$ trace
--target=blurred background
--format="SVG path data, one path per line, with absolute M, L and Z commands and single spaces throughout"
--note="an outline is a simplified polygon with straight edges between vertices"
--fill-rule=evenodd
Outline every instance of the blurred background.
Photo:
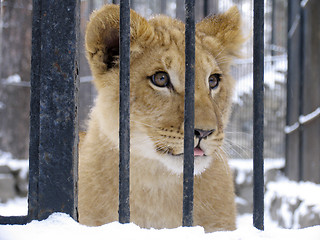
M 293 0 L 265 0 L 265 64 L 265 115 L 264 124 L 265 130 L 264 157 L 279 163 L 276 168 L 281 169 L 289 179 L 297 181 L 310 181 L 320 184 L 320 84 L 319 73 L 320 52 L 319 48 L 320 36 L 320 1 L 312 0 L 307 1 Z M 0 161 L 0 203 L 17 196 L 27 196 L 27 181 L 28 169 L 29 125 L 30 75 L 31 61 L 32 0 L 1 0 L 0 14 Z M 235 60 L 232 69 L 232 74 L 237 83 L 233 101 L 233 109 L 225 140 L 225 149 L 234 161 L 242 160 L 252 165 L 253 111 L 253 40 L 249 39 L 243 49 L 243 58 Z M 93 0 L 81 0 L 80 80 L 79 119 L 80 129 L 85 130 L 87 117 L 97 95 L 91 82 L 92 78 L 85 55 L 84 44 L 84 33 L 91 12 L 107 3 L 119 3 L 119 1 Z M 195 11 L 197 22 L 208 15 L 225 11 L 233 5 L 237 5 L 242 15 L 244 32 L 250 36 L 253 30 L 253 0 L 197 0 Z M 164 14 L 184 20 L 184 0 L 130 0 L 131 7 L 147 19 L 157 14 Z M 236 180 L 240 170 L 235 170 Z M 236 163 L 234 168 L 240 168 Z

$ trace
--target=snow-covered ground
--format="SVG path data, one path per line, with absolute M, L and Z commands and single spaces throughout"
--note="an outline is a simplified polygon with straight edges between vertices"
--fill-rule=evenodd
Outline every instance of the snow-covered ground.
M 237 221 L 237 230 L 230 232 L 220 232 L 205 234 L 201 227 L 169 229 L 158 230 L 152 229 L 142 229 L 132 223 L 123 225 L 116 223 L 112 223 L 99 227 L 89 227 L 81 225 L 65 214 L 60 213 L 56 213 L 50 216 L 47 220 L 41 221 L 33 221 L 26 225 L 10 225 L 0 226 L 0 240 L 40 239 L 68 239 L 72 238 L 85 239 L 89 238 L 98 239 L 137 239 L 141 240 L 148 239 L 195 239 L 199 240 L 206 239 L 213 239 L 217 240 L 222 239 L 242 240 L 271 239 L 286 239 L 295 240 L 297 239 L 320 240 L 320 226 L 296 230 L 298 229 L 291 230 L 280 228 L 277 223 L 271 220 L 268 210 L 265 213 L 265 231 L 259 231 L 252 226 L 252 214 L 246 214 L 238 216 Z M 25 215 L 27 212 L 27 198 L 17 198 L 4 204 L 0 204 L 0 215 Z M 302 194 L 306 191 L 295 191 L 291 189 L 299 186 L 303 187 L 304 184 L 298 184 L 294 186 L 294 183 L 287 182 L 286 185 L 288 188 L 286 192 L 290 195 L 298 194 Z M 312 192 L 306 192 L 316 201 L 318 195 L 313 196 L 314 190 L 319 191 L 320 187 L 316 188 L 307 184 L 312 188 Z M 279 185 L 277 189 L 277 183 L 274 184 L 275 191 L 279 190 Z M 269 206 L 267 202 L 270 198 L 266 197 L 266 207 Z
M 156 229 L 142 229 L 132 223 L 123 225 L 116 222 L 97 227 L 89 227 L 81 225 L 65 214 L 59 213 L 53 213 L 47 220 L 41 221 L 33 221 L 26 225 L 8 225 L 0 226 L 0 240 L 41 239 L 52 240 L 61 239 L 115 239 L 119 240 L 124 239 L 150 240 L 163 239 L 169 240 L 172 239 L 182 239 L 207 240 L 211 239 L 218 240 L 256 240 L 260 239 L 285 240 L 285 239 L 296 240 L 301 239 L 316 240 L 320 240 L 320 226 L 297 230 L 292 230 L 282 229 L 274 226 L 266 225 L 265 231 L 260 231 L 254 228 L 248 221 L 252 216 L 243 216 L 239 218 L 240 224 L 237 230 L 228 232 L 205 233 L 202 227 L 183 228 L 155 230 Z
M 7 201 L 9 202 L 4 203 L 0 203 L 0 215 L 3 216 L 22 216 L 27 215 L 28 210 L 27 208 L 28 204 L 27 202 L 27 198 L 21 198 L 17 197 L 17 198 Z M 1 237 L 0 239 L 1 240 Z
M 297 229 L 302 228 L 305 226 L 311 226 L 320 223 L 320 188 L 319 184 L 317 184 L 310 182 L 297 182 L 288 180 L 285 176 L 279 176 L 276 182 L 270 182 L 267 186 L 267 190 L 265 196 L 265 208 L 268 209 L 274 218 L 278 219 L 285 228 Z

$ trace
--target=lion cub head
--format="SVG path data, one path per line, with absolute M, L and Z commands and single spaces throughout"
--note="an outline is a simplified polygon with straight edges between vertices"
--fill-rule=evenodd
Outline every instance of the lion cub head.
M 182 174 L 183 164 L 184 113 L 185 57 L 185 27 L 182 22 L 165 16 L 157 16 L 148 21 L 135 12 L 131 10 L 130 90 L 131 154 L 138 156 L 149 161 L 157 160 L 164 164 L 168 170 L 178 174 Z M 205 170 L 215 158 L 219 157 L 231 104 L 231 99 L 233 87 L 233 80 L 229 74 L 230 61 L 237 55 L 243 41 L 240 27 L 241 23 L 238 9 L 234 7 L 223 14 L 209 17 L 200 22 L 196 26 L 195 103 L 195 146 L 194 150 L 195 158 L 195 174 L 199 174 Z M 87 28 L 86 37 L 86 44 L 87 54 L 98 93 L 95 109 L 92 114 L 96 114 L 101 135 L 113 143 L 114 147 L 118 148 L 119 103 L 119 7 L 115 5 L 107 5 L 93 13 Z

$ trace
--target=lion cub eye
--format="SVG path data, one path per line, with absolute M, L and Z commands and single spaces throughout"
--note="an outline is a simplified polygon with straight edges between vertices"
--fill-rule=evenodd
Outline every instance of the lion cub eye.
M 151 77 L 151 82 L 155 85 L 159 87 L 165 87 L 169 86 L 170 82 L 170 78 L 168 74 L 168 73 L 161 71 L 162 72 L 157 72 L 153 75 Z
M 214 89 L 217 88 L 221 79 L 221 74 L 214 74 L 210 75 L 210 76 L 208 80 L 209 81 L 209 85 L 210 89 Z

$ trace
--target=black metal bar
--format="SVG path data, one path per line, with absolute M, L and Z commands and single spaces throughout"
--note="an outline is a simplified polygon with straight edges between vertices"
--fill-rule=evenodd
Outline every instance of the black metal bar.
M 203 5 L 203 13 L 204 17 L 207 17 L 209 13 L 209 4 L 208 0 L 204 0 Z
M 264 85 L 264 0 L 254 0 L 254 34 L 253 55 L 254 63 L 253 67 L 254 83 L 254 94 L 253 98 L 254 104 L 253 108 L 254 120 L 254 126 L 253 143 L 254 147 L 253 151 L 254 159 L 254 168 L 253 172 L 254 180 L 254 186 L 253 193 L 254 197 L 253 216 L 253 225 L 260 230 L 264 230 L 264 162 L 263 155 L 264 133 Z
M 160 2 L 160 13 L 162 14 L 166 14 L 167 10 L 167 0 L 163 0 L 161 1 Z
M 41 16 L 39 20 L 41 27 L 40 33 L 41 43 L 40 65 L 40 76 L 35 76 L 40 78 L 40 102 L 39 167 L 38 192 L 38 220 L 47 218 L 50 214 L 57 211 L 66 213 L 77 219 L 77 186 L 78 128 L 77 116 L 78 88 L 79 83 L 78 72 L 78 49 L 80 10 L 80 0 L 67 0 L 58 2 L 54 0 L 43 0 L 38 2 L 41 6 Z
M 0 216 L 0 224 L 20 224 L 18 225 L 26 224 L 30 221 L 28 216 L 9 216 L 11 217 L 4 216 Z
M 134 9 L 135 7 L 135 1 L 134 0 L 130 0 L 129 4 L 131 9 Z
M 275 16 L 276 10 L 276 0 L 272 0 L 272 4 L 271 21 L 271 56 L 274 56 L 275 55 L 274 46 L 276 45 L 275 40 L 276 24 L 276 20 Z M 271 63 L 273 64 L 273 60 Z
M 287 86 L 286 92 L 287 90 L 286 99 L 286 105 L 287 103 L 286 110 L 286 126 L 290 126 L 291 108 L 291 97 L 292 79 L 291 75 L 292 63 L 291 61 L 292 57 L 291 51 L 292 47 L 292 36 L 290 36 L 290 29 L 292 28 L 293 20 L 292 1 L 288 1 L 287 12 L 287 54 L 288 58 L 287 69 L 287 81 L 286 88 Z M 285 166 L 285 172 L 286 176 L 289 176 L 289 154 L 289 150 L 288 145 L 290 136 L 288 135 L 290 134 L 286 134 L 285 137 L 285 157 L 286 161 Z
M 300 66 L 299 85 L 299 116 L 300 116 L 304 114 L 304 83 L 305 75 L 304 71 L 305 67 L 304 68 L 305 60 L 305 55 L 304 38 L 305 34 L 304 29 L 305 29 L 304 24 L 304 9 L 305 11 L 304 6 L 303 7 L 300 3 L 300 32 L 299 61 Z M 299 181 L 302 181 L 304 178 L 303 174 L 304 170 L 303 158 L 304 152 L 303 141 L 304 143 L 304 126 L 302 125 L 301 124 L 298 130 L 299 132 L 299 148 L 298 167 L 299 165 L 298 175 Z
M 193 226 L 193 198 L 194 176 L 194 94 L 195 64 L 195 16 L 194 12 L 195 0 L 186 0 L 185 3 L 186 20 L 185 45 L 185 90 L 184 125 L 184 163 L 183 186 L 183 226 Z
M 119 123 L 120 121 L 119 130 L 119 192 L 119 223 L 130 223 L 130 206 L 129 201 L 130 185 L 129 178 L 130 172 L 129 168 L 130 158 L 130 11 L 129 0 L 121 0 L 120 3 L 120 90 Z
M 30 220 L 34 220 L 38 218 L 38 191 L 39 169 L 39 147 L 40 125 L 40 87 L 41 65 L 41 51 L 38 50 L 41 49 L 41 0 L 33 0 L 33 11 L 32 34 L 32 47 L 31 70 L 31 78 L 30 82 L 31 86 L 30 114 L 30 129 L 29 152 L 29 178 L 28 201 L 28 213 Z
M 300 0 L 292 0 L 288 2 L 288 45 L 287 49 L 288 54 L 287 89 L 287 105 L 286 122 L 286 126 L 289 126 L 297 122 L 300 114 L 299 111 L 299 86 L 301 78 L 300 74 L 302 73 L 301 68 L 301 52 L 300 45 L 301 31 Z M 286 161 L 285 172 L 288 177 L 293 180 L 299 181 L 299 172 L 301 168 L 299 166 L 299 156 L 300 158 L 299 150 L 299 133 L 292 132 L 292 133 L 286 135 L 286 155 L 285 157 Z M 295 146 L 294 151 L 292 150 L 292 146 Z

